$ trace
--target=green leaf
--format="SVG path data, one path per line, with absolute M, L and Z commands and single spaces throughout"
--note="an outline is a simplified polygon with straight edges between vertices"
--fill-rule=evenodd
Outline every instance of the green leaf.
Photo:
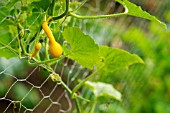
M 6 5 L 8 3 L 6 1 L 2 0 L 0 2 L 0 6 L 2 7 Z
M 0 57 L 4 57 L 8 59 L 13 57 L 17 57 L 18 56 L 17 53 L 16 54 L 13 50 L 6 47 L 5 46 L 5 49 L 3 45 L 2 47 L 0 42 L 0 49 L 1 53 L 0 51 Z
M 18 36 L 14 33 L 16 33 L 16 29 L 15 27 L 11 25 L 12 26 L 0 27 L 0 52 L 1 50 L 0 55 L 0 57 L 4 57 L 8 59 L 9 58 L 13 57 L 17 57 L 17 50 L 14 50 L 18 48 L 16 43 L 16 36 Z M 13 39 L 14 37 L 15 39 Z
M 10 13 L 9 9 L 5 8 L 7 7 L 3 7 L 1 8 L 0 9 L 0 24 L 5 20 L 8 15 L 9 17 L 9 13 Z
M 100 96 L 109 97 L 117 100 L 121 100 L 121 93 L 114 88 L 111 84 L 108 84 L 100 82 L 92 82 L 88 81 L 84 84 L 91 89 L 96 97 L 102 97 Z
M 100 66 L 104 67 L 102 69 L 102 71 L 111 72 L 112 72 L 118 69 L 129 68 L 127 67 L 135 63 L 144 63 L 142 59 L 138 56 L 135 54 L 131 54 L 128 52 L 121 49 L 116 48 L 112 48 L 105 46 L 100 46 L 99 49 L 99 55 L 100 55 L 102 59 L 101 62 L 98 63 L 98 67 L 102 67 Z
M 9 4 L 5 5 L 7 6 L 5 7 L 9 9 L 15 5 L 15 3 L 16 3 L 20 0 L 9 0 L 11 1 L 7 3 Z
M 165 28 L 167 28 L 166 24 L 157 19 L 156 17 L 151 15 L 145 11 L 143 11 L 141 7 L 136 5 L 132 3 L 127 0 L 115 0 L 124 6 L 125 8 L 125 12 L 129 15 L 143 18 L 153 21 L 157 22 L 158 23 Z
M 32 2 L 32 6 L 33 5 L 38 8 L 42 8 L 45 12 L 49 6 L 51 2 L 51 0 L 39 0 L 41 1 Z
M 68 58 L 73 59 L 71 60 L 75 60 L 84 67 L 86 67 L 92 69 L 93 67 L 99 59 L 98 52 L 99 48 L 98 46 L 90 36 L 84 34 L 79 28 L 75 27 L 68 27 L 70 28 L 66 28 L 63 32 L 63 36 L 65 40 L 69 43 L 71 48 L 68 50 L 69 49 L 64 49 L 65 54 L 70 53 L 68 56 Z

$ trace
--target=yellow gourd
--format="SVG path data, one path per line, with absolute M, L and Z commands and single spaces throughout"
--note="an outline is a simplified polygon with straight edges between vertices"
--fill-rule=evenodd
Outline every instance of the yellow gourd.
M 41 49 L 41 43 L 40 42 L 36 43 L 35 48 L 35 49 L 32 55 L 29 56 L 34 57 L 35 57 L 40 49 Z
M 48 25 L 48 22 L 46 21 L 42 23 L 42 27 L 46 34 L 49 39 L 50 44 L 49 45 L 49 52 L 52 56 L 57 58 L 61 56 L 63 51 L 61 45 L 57 42 L 56 42 L 54 37 Z

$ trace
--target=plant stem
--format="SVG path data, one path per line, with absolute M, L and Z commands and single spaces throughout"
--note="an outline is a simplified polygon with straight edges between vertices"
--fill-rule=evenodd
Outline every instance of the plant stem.
M 21 58 L 21 54 L 22 50 L 20 40 L 18 36 L 17 36 L 18 48 L 19 58 Z
M 96 96 L 95 99 L 93 100 L 95 100 L 92 104 L 92 106 L 90 112 L 90 113 L 94 113 L 94 112 L 96 105 Z
M 78 113 L 81 113 L 81 111 L 79 103 L 78 98 L 74 98 L 75 103 L 77 110 Z M 60 82 L 65 89 L 66 89 L 71 96 L 72 92 L 70 88 L 61 80 Z M 77 94 L 76 97 L 78 97 Z
M 52 4 L 51 11 L 51 16 L 53 16 L 55 8 L 55 0 L 52 0 Z
M 29 40 L 29 41 L 26 47 L 26 50 L 28 54 L 30 51 L 29 51 L 29 48 L 31 44 L 36 39 L 38 40 L 40 36 L 40 32 L 42 30 L 42 26 L 40 25 L 40 28 L 36 33 L 31 39 L 29 38 L 26 41 Z M 29 40 L 30 39 L 30 40 Z
M 71 1 L 67 0 L 66 1 L 66 8 L 64 13 L 58 16 L 52 17 L 49 21 L 49 22 L 53 20 L 57 20 L 62 18 L 67 15 L 68 15 L 69 9 L 69 2 Z
M 66 54 L 58 58 L 54 58 L 49 60 L 41 61 L 40 62 L 38 61 L 34 58 L 31 58 L 36 62 L 34 63 L 29 63 L 30 65 L 35 66 L 41 64 L 46 64 L 51 63 L 51 65 L 55 62 L 60 60 L 66 57 L 66 56 L 70 53 Z
M 12 51 L 18 55 L 19 55 L 18 51 L 17 51 L 14 49 L 8 46 L 2 42 L 0 40 L 0 44 L 3 46 L 4 46 L 11 51 Z
M 47 67 L 47 65 L 39 65 L 45 69 L 49 72 L 53 73 L 54 72 L 52 68 L 51 67 Z
M 73 99 L 74 97 L 74 93 L 83 85 L 84 85 L 85 82 L 95 76 L 103 67 L 102 65 L 101 68 L 98 69 L 93 73 L 83 80 L 72 90 L 72 94 L 71 95 Z
M 18 22 L 17 28 L 18 34 L 17 38 L 19 49 L 19 56 L 21 59 L 21 52 L 24 52 L 25 55 L 25 51 L 22 50 L 24 50 L 22 42 L 21 43 L 22 38 L 20 34 L 22 32 L 20 30 L 23 28 L 21 24 L 19 23 Z
M 49 39 L 47 37 L 45 40 L 45 55 L 47 60 L 49 60 L 49 56 L 48 49 Z
M 69 94 L 72 94 L 72 92 L 70 88 L 61 80 L 60 82 L 64 88 L 68 91 Z
M 95 19 L 108 18 L 116 17 L 126 15 L 127 13 L 126 12 L 122 13 L 115 14 L 105 15 L 91 16 L 83 16 L 75 14 L 76 13 L 69 12 L 69 16 L 72 16 L 79 19 Z
M 78 113 L 81 113 L 80 105 L 78 99 L 78 98 L 73 99 L 75 100 L 75 102 L 77 110 Z
M 78 99 L 79 98 L 87 101 L 90 102 L 90 100 L 84 99 L 85 98 L 78 96 L 75 92 L 74 95 L 75 98 L 74 99 L 77 110 L 78 113 L 81 113 L 80 105 Z M 67 92 L 71 95 L 73 94 L 71 89 L 63 82 L 61 78 L 57 79 L 59 78 L 56 79 L 59 80 L 59 81 L 64 88 L 65 88 Z M 48 67 L 45 66 L 47 65 L 41 65 L 41 66 L 50 72 L 54 73 L 53 72 L 53 70 L 48 68 Z M 56 76 L 59 77 L 61 76 Z
M 33 36 L 29 42 L 29 44 L 31 44 L 39 34 L 39 32 L 38 30 L 34 36 Z

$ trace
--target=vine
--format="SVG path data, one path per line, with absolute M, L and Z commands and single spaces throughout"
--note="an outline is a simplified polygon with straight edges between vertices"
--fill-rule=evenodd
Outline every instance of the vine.
M 112 48 L 105 46 L 100 46 L 89 36 L 84 34 L 79 28 L 75 27 L 69 27 L 65 28 L 63 32 L 62 31 L 63 38 L 66 42 L 62 48 L 60 43 L 55 41 L 55 39 L 50 29 L 54 21 L 60 22 L 63 18 L 65 18 L 62 22 L 66 20 L 68 17 L 80 19 L 93 19 L 110 18 L 127 15 L 140 17 L 146 19 L 157 22 L 157 23 L 166 28 L 166 25 L 155 17 L 144 11 L 138 6 L 132 3 L 127 0 L 115 0 L 118 2 L 124 7 L 125 11 L 122 13 L 103 15 L 85 16 L 74 13 L 81 8 L 85 4 L 87 0 L 83 0 L 74 10 L 70 10 L 70 6 L 71 2 L 68 0 L 63 1 L 63 5 L 60 7 L 64 7 L 65 11 L 57 16 L 54 16 L 55 12 L 56 2 L 58 1 L 52 0 L 52 3 L 45 9 L 45 13 L 42 14 L 46 20 L 42 22 L 42 26 L 38 26 L 37 30 L 32 38 L 29 37 L 29 35 L 25 34 L 23 29 L 24 29 L 16 14 L 9 18 L 13 18 L 14 23 L 17 22 L 16 26 L 17 26 L 18 37 L 17 38 L 17 48 L 13 48 L 7 45 L 2 41 L 0 39 L 0 44 L 7 47 L 11 51 L 15 52 L 20 58 L 27 57 L 28 63 L 33 66 L 40 66 L 47 70 L 50 74 L 52 81 L 59 83 L 63 86 L 74 100 L 76 104 L 77 112 L 80 113 L 81 111 L 78 99 L 83 99 L 87 101 L 90 100 L 85 99 L 77 94 L 77 91 L 88 81 L 95 76 L 101 72 L 112 72 L 115 70 L 125 68 L 135 63 L 144 63 L 142 59 L 138 56 L 134 54 L 131 54 L 128 52 L 120 49 Z M 81 65 L 86 68 L 93 70 L 93 73 L 84 79 L 79 82 L 72 90 L 66 85 L 62 79 L 59 74 L 55 73 L 51 66 L 55 63 L 67 57 L 70 59 L 75 60 Z M 45 45 L 45 49 L 46 57 L 44 61 L 40 56 L 38 52 L 41 48 L 41 42 L 43 47 Z M 118 100 L 121 100 L 121 94 L 116 95 L 117 93 L 115 90 L 111 97 Z M 32 50 L 31 46 L 35 46 L 35 51 L 30 57 L 30 53 Z M 91 112 L 93 112 L 95 107 L 96 102 L 94 102 Z M 48 37 L 44 36 L 44 30 Z M 52 11 L 48 14 L 49 9 Z M 59 24 L 59 28 L 60 26 L 62 24 Z M 95 84 L 92 85 L 95 86 Z M 108 93 L 110 92 L 105 92 Z

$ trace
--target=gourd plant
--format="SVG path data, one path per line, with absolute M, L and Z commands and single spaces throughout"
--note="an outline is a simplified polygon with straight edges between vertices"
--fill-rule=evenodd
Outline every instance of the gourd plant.
M 60 30 L 56 31 L 62 34 L 64 42 L 62 46 L 61 42 L 57 42 L 51 30 L 53 25 L 62 26 L 64 22 L 69 24 L 69 18 L 86 19 L 91 19 L 110 18 L 128 15 L 133 16 L 139 17 L 156 22 L 162 27 L 166 28 L 166 25 L 155 17 L 144 11 L 138 6 L 132 3 L 127 0 L 116 0 L 116 2 L 120 3 L 125 9 L 123 13 L 110 14 L 106 15 L 83 16 L 76 13 L 84 4 L 88 0 L 83 0 L 81 3 L 77 2 L 70 2 L 70 0 L 51 0 L 35 0 L 31 1 L 19 0 L 15 0 L 6 4 L 2 9 L 5 13 L 5 10 L 11 16 L 4 16 L 0 24 L 7 23 L 11 23 L 14 25 L 10 28 L 15 30 L 15 34 L 18 32 L 17 40 L 11 38 L 9 34 L 9 40 L 0 39 L 0 44 L 1 48 L 6 47 L 3 51 L 4 53 L 0 53 L 0 56 L 8 58 L 14 57 L 16 56 L 20 58 L 27 58 L 29 64 L 33 66 L 40 66 L 47 70 L 50 74 L 52 81 L 59 83 L 67 90 L 71 97 L 71 98 L 75 100 L 77 111 L 81 112 L 78 98 L 86 101 L 90 101 L 77 94 L 77 91 L 84 85 L 90 88 L 94 93 L 96 99 L 101 96 L 105 96 L 119 100 L 121 100 L 121 94 L 109 84 L 98 82 L 90 82 L 89 80 L 101 72 L 112 72 L 118 69 L 129 68 L 127 67 L 135 63 L 140 63 L 144 64 L 143 60 L 137 55 L 133 54 L 121 49 L 108 47 L 109 46 L 99 46 L 90 36 L 85 34 L 77 27 L 70 27 L 66 26 L 62 32 Z M 79 82 L 72 90 L 65 84 L 60 75 L 55 72 L 51 66 L 55 63 L 67 57 L 67 58 L 74 60 L 78 63 L 83 67 L 92 70 L 92 74 L 87 77 Z M 31 9 L 35 11 L 37 10 L 42 13 L 39 18 L 34 18 L 31 13 L 29 9 L 31 5 L 38 7 Z M 13 3 L 14 4 L 20 2 L 22 6 L 20 14 L 17 7 L 11 8 Z M 38 26 L 28 26 L 31 19 L 35 20 L 38 19 Z M 41 58 L 41 56 L 38 51 L 42 48 L 40 47 L 44 47 L 45 58 Z M 95 104 L 90 111 L 93 112 Z M 29 35 L 30 31 L 35 36 Z M 97 85 L 98 86 L 102 87 L 97 89 Z M 34 51 L 31 55 L 29 54 L 34 50 Z M 11 9 L 11 15 L 10 12 L 8 9 Z M 105 90 L 100 91 L 101 88 Z M 28 24 L 23 24 L 26 22 Z M 36 14 L 35 12 L 36 17 L 38 17 Z M 35 51 L 34 49 L 35 45 Z

